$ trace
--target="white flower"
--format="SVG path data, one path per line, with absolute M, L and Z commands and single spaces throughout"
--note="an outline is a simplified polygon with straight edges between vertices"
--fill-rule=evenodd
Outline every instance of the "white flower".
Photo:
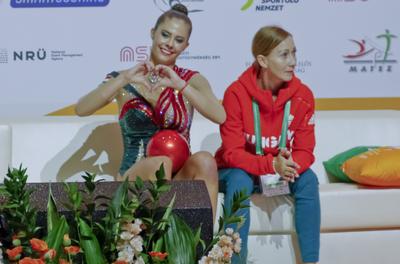
M 135 236 L 130 242 L 130 244 L 135 251 L 138 252 L 142 252 L 143 248 L 143 240 L 141 236 Z
M 234 230 L 231 228 L 226 228 L 225 233 L 230 236 L 234 233 Z
M 127 250 L 131 247 L 127 241 L 123 241 L 122 240 L 118 241 L 118 242 L 116 247 L 118 251 L 122 251 Z
M 141 219 L 137 218 L 136 218 L 134 222 L 136 224 L 140 226 L 141 224 L 142 226 L 142 222 L 143 223 Z
M 209 255 L 208 256 L 215 260 L 219 260 L 217 259 L 222 258 L 223 254 L 221 248 L 217 245 L 219 244 L 215 244 L 212 249 L 209 253 Z
M 233 254 L 238 254 L 241 249 L 241 243 L 242 241 L 238 232 L 234 232 L 233 228 L 227 228 L 225 231 L 225 235 L 220 235 L 218 242 L 216 243 L 208 254 L 208 256 L 203 256 L 198 262 L 198 264 L 230 264 Z
M 241 245 L 239 244 L 235 244 L 233 249 L 235 253 L 238 253 L 236 254 L 240 253 L 241 249 Z
M 123 230 L 132 234 L 133 235 L 138 235 L 142 230 L 140 226 L 142 225 L 142 221 L 140 219 L 136 219 L 134 223 L 126 223 L 122 226 L 122 230 Z
M 138 235 L 142 230 L 140 226 L 142 224 L 133 223 L 135 224 L 131 224 L 130 232 L 134 234 L 134 235 Z
M 127 246 L 126 250 L 120 251 L 118 253 L 118 260 L 127 261 L 125 262 L 131 263 L 132 263 L 132 262 L 134 258 L 134 254 L 132 250 L 132 248 L 128 247 Z
M 134 235 L 131 233 L 127 231 L 123 231 L 120 235 L 120 238 L 123 240 L 128 241 L 132 239 Z
M 220 239 L 218 243 L 218 245 L 222 247 L 227 246 L 233 245 L 232 244 L 232 237 L 224 235 L 223 234 L 220 238 Z
M 145 264 L 145 263 L 142 257 L 140 257 L 133 263 L 136 264 Z
M 198 264 L 206 264 L 206 261 L 208 257 L 204 256 L 198 261 Z
M 230 260 L 232 256 L 233 252 L 231 247 L 224 246 L 226 247 L 222 247 L 221 250 L 223 254 L 223 259 L 226 260 Z

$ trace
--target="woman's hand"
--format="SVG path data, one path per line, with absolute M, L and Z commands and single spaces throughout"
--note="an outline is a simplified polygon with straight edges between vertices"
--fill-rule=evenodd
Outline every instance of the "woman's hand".
M 148 76 L 153 70 L 154 72 L 154 65 L 149 61 L 146 61 L 139 63 L 135 66 L 127 70 L 121 72 L 121 74 L 125 79 L 128 83 L 134 83 L 144 85 L 147 89 L 151 90 L 152 88 L 151 84 L 149 83 Z
M 152 88 L 154 90 L 160 87 L 169 87 L 173 88 L 177 90 L 181 90 L 186 84 L 186 82 L 180 78 L 176 72 L 171 68 L 167 66 L 163 65 L 157 65 L 154 69 L 154 73 L 158 75 L 158 81 L 156 82 Z
M 298 164 L 293 161 L 292 157 L 290 152 L 286 150 L 281 150 L 278 155 L 278 156 L 274 157 L 274 161 L 273 162 L 275 171 L 286 181 L 294 182 L 295 178 L 299 177 L 299 175 L 297 171 L 300 167 Z

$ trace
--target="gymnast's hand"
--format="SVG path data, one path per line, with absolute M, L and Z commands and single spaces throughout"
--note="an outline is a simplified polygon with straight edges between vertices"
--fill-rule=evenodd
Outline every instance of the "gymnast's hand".
M 154 90 L 160 87 L 170 87 L 175 89 L 176 90 L 181 90 L 186 84 L 186 82 L 180 78 L 176 72 L 171 68 L 167 66 L 163 65 L 157 65 L 154 70 L 158 77 L 159 78 L 157 83 L 155 83 L 152 89 Z
M 154 70 L 154 66 L 152 62 L 148 61 L 144 61 L 139 63 L 133 67 L 127 70 L 120 72 L 128 83 L 134 83 L 144 85 L 147 89 L 151 90 L 153 88 L 152 87 L 148 80 L 148 74 Z
M 300 167 L 298 164 L 293 161 L 291 154 L 288 150 L 280 150 L 278 156 L 274 157 L 274 163 L 273 161 L 275 171 L 286 181 L 294 182 L 295 178 L 299 177 L 299 175 L 297 171 Z

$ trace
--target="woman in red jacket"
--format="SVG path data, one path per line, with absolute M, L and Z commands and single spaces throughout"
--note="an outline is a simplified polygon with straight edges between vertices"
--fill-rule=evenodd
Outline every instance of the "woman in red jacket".
M 252 51 L 255 61 L 225 92 L 223 102 L 227 115 L 227 119 L 220 127 L 222 145 L 216 153 L 216 157 L 219 169 L 220 188 L 225 191 L 225 208 L 229 208 L 234 193 L 244 188 L 249 195 L 253 192 L 255 184 L 260 176 L 274 174 L 288 182 L 295 201 L 295 220 L 303 262 L 308 263 L 317 263 L 319 258 L 320 207 L 317 177 L 310 168 L 314 160 L 313 150 L 315 145 L 314 130 L 314 98 L 311 90 L 294 75 L 294 70 L 296 63 L 296 48 L 291 34 L 279 27 L 269 26 L 260 29 L 253 38 Z M 234 259 L 232 263 L 246 263 L 247 251 L 247 240 L 250 222 L 249 208 L 239 210 L 239 215 L 243 215 L 246 219 L 245 223 L 240 230 L 241 237 L 243 241 L 241 259 Z

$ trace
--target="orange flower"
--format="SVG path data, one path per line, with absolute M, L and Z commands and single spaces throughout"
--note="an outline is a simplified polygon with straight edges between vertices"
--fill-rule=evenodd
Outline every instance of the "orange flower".
M 64 247 L 64 249 L 65 253 L 69 254 L 74 255 L 78 254 L 80 251 L 80 247 L 76 246 L 67 246 L 69 247 Z
M 59 260 L 59 264 L 68 264 L 70 263 L 66 260 L 61 258 Z
M 22 259 L 17 263 L 22 264 L 45 264 L 45 262 L 43 260 L 39 259 L 33 259 L 29 257 L 26 257 Z
M 164 260 L 168 255 L 168 253 L 164 252 L 166 253 L 152 251 L 150 253 L 149 251 L 149 255 L 153 258 L 156 258 L 160 260 Z
M 122 260 L 118 260 L 112 263 L 113 264 L 128 264 L 128 262 Z
M 48 251 L 48 246 L 46 242 L 42 240 L 35 238 L 31 239 L 30 242 L 33 250 L 34 250 L 38 252 L 43 253 L 47 251 Z
M 68 264 L 70 263 L 66 260 L 61 258 L 58 260 L 58 264 Z
M 22 250 L 23 250 L 22 246 L 17 246 L 10 250 L 11 249 L 7 249 L 6 252 L 8 256 L 9 259 L 12 260 L 18 260 L 21 256 Z
M 43 257 L 44 257 L 44 259 L 50 260 L 54 259 L 57 253 L 56 253 L 55 249 L 51 249 L 49 250 L 45 253 Z

